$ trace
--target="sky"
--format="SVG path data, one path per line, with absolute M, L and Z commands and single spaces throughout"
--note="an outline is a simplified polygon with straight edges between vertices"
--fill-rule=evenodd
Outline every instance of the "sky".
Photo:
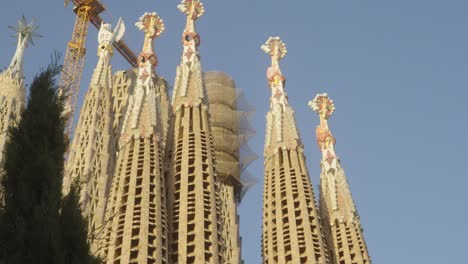
M 197 29 L 201 37 L 200 51 L 203 69 L 223 71 L 230 75 L 255 109 L 251 122 L 257 133 L 248 144 L 260 157 L 247 170 L 259 181 L 250 189 L 239 206 L 243 258 L 246 264 L 261 263 L 261 226 L 265 116 L 268 110 L 270 93 L 265 74 L 271 59 L 259 49 L 269 36 L 280 36 L 287 46 L 288 53 L 280 65 L 287 80 L 286 88 L 305 147 L 307 163 L 316 194 L 318 193 L 320 153 L 315 141 L 315 128 L 319 123 L 318 117 L 306 104 L 318 93 L 326 92 L 335 101 L 336 111 L 328 122 L 337 141 L 336 150 L 342 161 L 360 217 L 371 258 L 375 264 L 433 264 L 466 262 L 468 227 L 468 172 L 465 167 L 468 157 L 468 18 L 468 2 L 464 0 L 398 0 L 386 1 L 364 0 L 291 0 L 204 0 L 206 14 L 197 21 Z M 70 6 L 66 9 L 60 1 L 15 0 L 3 2 L 0 12 L 0 68 L 8 65 L 15 49 L 15 40 L 7 26 L 14 25 L 23 14 L 29 19 L 35 18 L 44 37 L 35 41 L 36 45 L 28 48 L 25 55 L 25 77 L 28 84 L 40 68 L 47 65 L 54 50 L 64 53 L 72 32 L 75 16 Z M 176 9 L 179 0 L 102 0 L 108 9 L 101 17 L 114 25 L 121 16 L 128 27 L 124 41 L 138 54 L 142 47 L 143 33 L 133 25 L 143 13 L 155 11 L 165 20 L 166 31 L 155 43 L 160 62 L 157 72 L 173 84 L 176 70 L 182 52 L 181 37 L 186 17 Z M 96 65 L 97 31 L 90 26 L 87 45 L 86 67 L 83 73 L 80 102 Z M 114 70 L 126 70 L 129 66 L 117 53 L 112 60 Z

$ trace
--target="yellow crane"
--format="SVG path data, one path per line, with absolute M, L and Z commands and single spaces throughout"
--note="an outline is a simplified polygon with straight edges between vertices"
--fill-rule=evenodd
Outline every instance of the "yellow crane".
M 99 31 L 103 19 L 98 15 L 105 10 L 105 6 L 98 0 L 70 0 L 65 0 L 65 7 L 71 1 L 73 2 L 74 6 L 73 10 L 76 14 L 76 19 L 71 40 L 68 44 L 59 85 L 61 93 L 65 93 L 68 97 L 68 101 L 65 105 L 65 109 L 64 114 L 67 118 L 66 134 L 71 136 L 73 125 L 73 118 L 76 107 L 82 73 L 84 65 L 86 49 L 85 46 L 90 21 Z M 123 40 L 113 43 L 116 49 L 133 67 L 137 67 L 137 57 L 128 47 Z

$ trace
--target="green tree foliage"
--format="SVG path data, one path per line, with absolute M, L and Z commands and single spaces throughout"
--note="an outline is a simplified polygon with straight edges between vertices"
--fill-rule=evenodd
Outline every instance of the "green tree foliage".
M 4 189 L 5 203 L 0 213 L 0 264 L 24 264 L 29 263 L 50 264 L 97 263 L 89 254 L 89 247 L 86 242 L 86 223 L 81 215 L 78 203 L 77 188 L 73 188 L 72 192 L 61 201 L 62 195 L 61 191 L 64 167 L 64 155 L 68 144 L 64 132 L 66 119 L 62 116 L 64 98 L 58 96 L 55 78 L 62 68 L 53 63 L 35 77 L 30 87 L 30 93 L 27 106 L 21 114 L 21 118 L 17 126 L 10 129 L 9 134 L 10 139 L 5 146 L 5 153 L 2 166 L 4 175 L 2 185 Z
M 79 205 L 79 185 L 76 181 L 71 187 L 69 194 L 63 199 L 62 206 L 60 224 L 62 231 L 62 243 L 64 258 L 64 263 L 71 264 L 94 263 L 99 263 L 99 260 L 89 255 L 90 250 L 87 241 L 87 223 L 83 217 Z

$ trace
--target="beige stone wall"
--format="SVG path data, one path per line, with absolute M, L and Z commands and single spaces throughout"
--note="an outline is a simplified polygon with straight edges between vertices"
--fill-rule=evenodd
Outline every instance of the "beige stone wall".
M 338 170 L 333 174 L 335 192 L 331 192 L 329 179 L 322 171 L 321 180 L 320 214 L 323 226 L 326 229 L 327 241 L 329 245 L 331 258 L 334 264 L 370 264 L 371 262 L 358 215 L 355 207 L 343 169 L 338 164 Z M 333 208 L 332 197 L 334 194 L 337 207 Z
M 262 246 L 263 263 L 329 263 L 325 239 L 323 237 L 314 195 L 307 170 L 305 166 L 305 159 L 301 148 L 290 149 L 280 148 L 274 155 L 265 157 L 264 196 Z
M 214 147 L 209 127 L 207 106 L 200 104 L 196 106 L 189 106 L 181 105 L 174 118 L 174 141 L 172 155 L 172 172 L 169 178 L 169 198 L 171 230 L 171 263 L 224 263 L 223 256 L 220 250 L 224 247 L 220 238 L 222 234 L 221 206 L 219 193 L 219 184 L 215 177 L 215 170 Z
M 114 121 L 113 118 L 111 94 L 112 92 L 112 77 L 111 66 L 106 66 L 98 65 L 95 70 L 88 90 L 85 96 L 78 121 L 75 129 L 66 164 L 63 186 L 64 194 L 68 193 L 70 186 L 73 181 L 77 180 L 81 187 L 80 199 L 84 216 L 88 219 L 88 224 L 89 238 L 92 243 L 91 249 L 93 253 L 98 254 L 103 239 L 104 227 L 106 221 L 105 216 L 105 211 L 110 183 L 112 178 L 115 165 L 115 145 L 116 139 L 112 125 Z
M 127 109 L 129 95 L 133 93 L 133 89 L 136 83 L 136 81 L 138 70 L 137 68 L 133 68 L 125 71 L 117 71 L 114 75 L 113 79 L 112 94 L 112 111 L 114 115 L 113 120 L 113 131 L 116 135 L 116 137 L 120 137 L 120 132 L 121 134 L 123 120 Z
M 162 171 L 162 152 L 161 143 L 154 137 L 147 137 L 143 138 L 133 138 L 120 150 L 117 164 L 117 168 L 112 185 L 112 189 L 110 194 L 106 217 L 110 219 L 105 241 L 103 255 L 107 256 L 106 263 L 168 263 L 167 232 L 165 190 L 165 181 Z
M 167 94 L 167 83 L 159 77 L 154 77 L 147 90 L 140 87 L 133 88 L 131 94 L 127 99 L 127 104 L 124 116 L 119 122 L 121 129 L 119 133 L 118 154 L 117 162 L 106 212 L 107 223 L 102 253 L 106 258 L 106 263 L 155 263 L 159 264 L 168 263 L 168 229 L 166 203 L 166 182 L 163 165 L 164 153 L 163 141 L 164 137 L 164 127 L 160 117 L 153 114 L 161 112 L 161 94 Z M 149 91 L 139 106 L 136 99 L 139 95 L 135 92 L 138 88 L 142 91 Z M 138 112 L 138 116 L 133 123 L 133 107 L 141 107 Z

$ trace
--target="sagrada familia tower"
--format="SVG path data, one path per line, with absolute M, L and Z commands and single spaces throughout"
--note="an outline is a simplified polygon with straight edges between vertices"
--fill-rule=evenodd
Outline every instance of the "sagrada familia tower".
M 197 33 L 195 23 L 206 12 L 200 0 L 183 0 L 178 8 L 187 18 L 182 34 L 182 53 L 175 80 L 171 98 L 167 81 L 157 73 L 158 58 L 154 43 L 165 31 L 164 22 L 157 13 L 145 13 L 135 25 L 143 34 L 143 46 L 138 57 L 138 67 L 124 71 L 112 72 L 111 60 L 114 52 L 113 44 L 119 41 L 127 28 L 120 18 L 114 29 L 108 24 L 102 24 L 98 33 L 97 63 L 87 90 L 67 157 L 63 190 L 65 195 L 73 184 L 79 184 L 82 210 L 87 219 L 92 252 L 108 264 L 152 264 L 177 263 L 242 264 L 238 209 L 245 187 L 241 176 L 246 165 L 241 154 L 241 146 L 248 138 L 242 124 L 246 115 L 239 103 L 239 94 L 232 79 L 222 72 L 203 72 L 199 52 L 201 36 Z M 307 167 L 304 147 L 285 88 L 286 80 L 280 69 L 280 62 L 287 53 L 286 44 L 278 37 L 272 37 L 260 48 L 272 58 L 267 71 L 267 81 L 271 90 L 270 107 L 266 117 L 264 156 L 263 215 L 261 243 L 263 264 L 299 263 L 316 264 L 367 264 L 371 263 L 358 214 L 342 167 L 335 151 L 335 140 L 328 126 L 328 120 L 335 110 L 334 102 L 325 94 L 319 94 L 308 104 L 319 115 L 320 123 L 316 130 L 318 146 L 322 154 L 318 204 Z M 23 52 L 33 36 L 36 27 L 23 21 L 18 28 L 18 47 L 11 64 L 0 76 L 0 151 L 6 142 L 6 129 L 15 123 L 25 103 L 25 95 L 22 77 Z
M 370 261 L 359 220 L 343 170 L 340 165 L 334 149 L 335 140 L 328 127 L 327 121 L 336 108 L 326 94 L 319 94 L 309 104 L 320 116 L 320 124 L 317 128 L 317 141 L 323 156 L 321 164 L 322 171 L 321 175 L 319 208 L 317 208 L 314 194 L 305 162 L 304 150 L 295 121 L 294 113 L 288 102 L 284 89 L 286 79 L 282 74 L 278 62 L 287 54 L 286 46 L 278 36 L 270 39 L 261 47 L 263 51 L 271 56 L 272 62 L 267 71 L 267 79 L 271 89 L 270 110 L 267 115 L 266 136 L 264 155 L 264 184 L 262 249 L 263 263 L 360 264 L 369 264 Z
M 17 38 L 17 45 L 16 50 L 9 66 L 4 71 L 0 72 L 0 161 L 3 160 L 3 153 L 6 141 L 8 140 L 8 129 L 19 121 L 20 114 L 25 104 L 25 89 L 23 81 L 23 73 L 24 53 L 29 44 L 34 44 L 33 39 L 35 37 L 42 37 L 36 33 L 38 26 L 34 24 L 34 20 L 28 24 L 24 16 L 19 21 L 17 26 L 8 26 L 14 30 Z M 0 186 L 0 205 L 3 204 L 3 192 Z M 0 172 L 0 180 L 3 178 Z

